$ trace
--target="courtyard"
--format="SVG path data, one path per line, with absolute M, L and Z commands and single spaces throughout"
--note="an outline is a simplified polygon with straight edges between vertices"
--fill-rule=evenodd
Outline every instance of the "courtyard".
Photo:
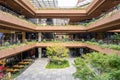
M 69 58 L 68 60 L 70 64 L 70 67 L 62 69 L 46 69 L 45 67 L 48 62 L 48 59 L 46 58 L 40 58 L 42 59 L 38 59 L 28 68 L 20 75 L 14 80 L 80 80 L 78 79 L 73 79 L 75 78 L 71 75 L 75 72 L 76 72 L 76 69 L 73 65 L 74 58 Z
M 120 0 L 63 0 L 0 0 L 0 80 L 120 80 Z

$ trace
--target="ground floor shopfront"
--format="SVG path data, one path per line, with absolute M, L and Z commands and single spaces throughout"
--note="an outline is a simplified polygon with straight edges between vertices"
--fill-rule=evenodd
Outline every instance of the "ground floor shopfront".
M 15 74 L 20 74 L 22 72 L 33 63 L 34 63 L 35 59 L 38 58 L 38 54 L 36 54 L 36 49 L 30 49 L 30 50 L 23 52 L 13 55 L 10 56 L 2 59 L 0 61 L 0 79 L 4 78 L 2 79 L 4 80 L 5 79 L 6 80 L 12 77 L 12 79 L 18 75 Z

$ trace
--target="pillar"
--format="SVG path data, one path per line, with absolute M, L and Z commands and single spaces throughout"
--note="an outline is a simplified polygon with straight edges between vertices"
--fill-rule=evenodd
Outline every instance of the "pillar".
M 24 32 L 22 32 L 22 42 L 25 42 L 26 38 L 26 33 Z
M 37 57 L 41 58 L 42 56 L 42 48 L 38 48 L 38 54 L 39 56 Z
M 40 57 L 41 59 L 42 52 L 42 48 L 38 48 L 39 59 Z M 43 35 L 40 33 L 38 33 L 38 42 L 41 42 L 42 38 L 41 36 Z
M 36 22 L 38 25 L 39 23 L 39 19 L 37 17 Z
M 97 35 L 97 39 L 100 40 L 104 39 L 103 38 L 102 33 L 98 33 Z
M 41 36 L 43 35 L 40 33 L 38 33 L 38 42 L 41 42 L 42 38 Z

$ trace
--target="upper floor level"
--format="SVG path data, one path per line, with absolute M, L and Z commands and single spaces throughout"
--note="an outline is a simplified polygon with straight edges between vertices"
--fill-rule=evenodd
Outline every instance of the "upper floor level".
M 82 22 L 82 24 L 80 23 L 77 25 L 73 25 L 57 26 L 48 25 L 43 26 L 45 25 L 35 24 L 31 23 L 31 22 L 24 19 L 19 16 L 15 16 L 14 14 L 7 13 L 9 12 L 0 11 L 0 27 L 3 28 L 18 30 L 26 31 L 35 32 L 89 32 L 94 31 L 92 32 L 99 31 L 106 31 L 115 29 L 119 29 L 120 21 L 120 13 L 119 9 L 114 9 L 114 10 L 108 13 L 97 19 L 95 19 L 89 22 Z
M 34 7 L 33 6 L 30 2 L 30 0 L 4 0 L 6 1 L 2 0 L 0 2 L 0 4 L 10 8 L 11 9 L 27 17 L 32 17 L 36 18 L 34 17 L 41 18 L 70 18 L 70 20 L 71 22 L 84 20 L 87 19 L 88 19 L 99 16 L 101 14 L 104 12 L 106 12 L 110 9 L 119 4 L 120 2 L 119 0 L 93 0 L 87 8 L 83 9 L 78 8 L 70 9 L 51 9 L 53 8 L 47 9 L 49 8 L 45 9 L 47 8 L 43 9 L 44 8 L 40 9 L 37 9 Z

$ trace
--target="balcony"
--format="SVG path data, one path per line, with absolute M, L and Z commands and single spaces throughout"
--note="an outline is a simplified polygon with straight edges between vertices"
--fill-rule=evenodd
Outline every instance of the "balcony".
M 38 42 L 40 43 L 36 42 L 35 44 L 35 42 L 28 44 L 23 44 L 25 45 L 21 44 L 20 46 L 10 47 L 12 48 L 7 48 L 0 50 L 0 55 L 1 53 L 0 59 L 3 58 L 17 54 L 34 48 L 36 47 L 39 48 L 45 48 L 49 46 L 56 45 L 62 45 L 69 48 L 78 48 L 82 47 L 85 48 L 89 48 L 93 50 L 107 54 L 116 53 L 116 54 L 120 54 L 120 51 L 119 50 L 115 50 L 107 48 L 104 48 L 104 49 L 98 45 L 89 44 L 81 42 L 75 41 L 73 42 L 70 41 L 66 42 Z
M 90 31 L 103 31 L 115 29 L 119 29 L 120 22 L 119 24 L 120 20 L 120 15 L 119 17 L 120 13 L 120 10 L 113 12 L 100 19 L 94 23 L 88 26 L 87 30 Z
M 0 12 L 0 21 L 1 21 L 0 25 L 4 27 L 15 29 L 27 31 L 31 31 L 35 29 L 36 26 L 29 22 L 25 21 L 25 20 L 11 14 L 1 11 Z
M 78 25 L 75 26 L 70 25 L 66 26 L 47 26 L 43 27 L 45 26 L 41 27 L 37 27 L 36 30 L 36 31 L 40 32 L 38 31 L 43 32 L 66 32 L 64 33 L 69 32 L 67 33 L 72 32 L 86 32 L 86 28 L 83 26 L 78 26 L 80 25 L 76 26 Z
M 5 47 L 3 48 L 5 49 L 0 50 L 0 55 L 1 53 L 0 59 L 10 56 L 23 52 L 34 48 L 36 46 L 33 44 L 21 44 L 19 45 L 15 44 L 17 45 L 12 45 L 8 47 L 9 46 Z M 1 47 L 0 46 L 0 48 L 1 48 Z
M 106 0 L 108 1 L 104 0 L 95 0 L 91 3 L 90 4 L 87 9 L 83 10 L 79 9 L 81 10 L 77 9 L 77 10 L 74 9 L 70 10 L 72 9 L 68 10 L 43 10 L 43 9 L 41 10 L 35 9 L 32 4 L 31 4 L 29 0 L 22 0 L 18 1 L 20 0 L 10 1 L 9 0 L 7 1 L 1 0 L 0 3 L 4 5 L 8 6 L 14 10 L 18 11 L 17 10 L 21 11 L 20 13 L 27 16 L 28 17 L 45 17 L 43 18 L 48 17 L 53 17 L 51 16 L 56 17 L 60 17 L 64 16 L 62 17 L 67 17 L 71 18 L 69 17 L 72 16 L 71 21 L 74 21 L 77 17 L 77 21 L 82 20 L 89 18 L 91 18 L 96 17 L 103 13 L 103 11 L 106 11 L 112 8 L 120 3 L 120 1 L 116 0 Z M 50 16 L 44 15 L 41 16 L 41 14 L 40 16 L 41 12 L 47 14 L 45 13 L 50 14 L 51 14 Z M 11 5 L 11 3 L 15 3 L 18 5 Z M 62 15 L 61 16 L 58 14 L 62 13 L 60 12 L 65 13 Z M 74 13 L 74 15 L 70 15 L 68 13 L 68 12 L 70 13 Z M 67 14 L 70 16 L 64 15 L 66 14 Z M 112 5 L 107 5 L 107 4 L 111 4 Z M 79 15 L 82 14 L 81 16 Z M 80 18 L 83 17 L 82 19 Z
M 36 25 L 32 23 L 20 18 L 21 17 L 17 17 L 8 13 L 1 11 L 0 15 L 0 19 L 1 23 L 0 22 L 1 28 L 3 28 L 14 29 L 26 31 L 32 31 L 36 32 L 34 31 L 40 32 L 38 31 L 45 32 L 84 32 L 89 31 L 87 32 L 95 31 L 93 32 L 98 31 L 102 31 L 103 29 L 103 31 L 115 29 L 119 29 L 120 22 L 119 24 L 120 19 L 119 14 L 120 16 L 120 12 L 119 10 L 117 11 L 114 12 L 114 11 L 110 14 L 106 15 L 99 19 L 93 22 L 88 23 L 86 24 L 90 24 L 89 25 L 85 27 L 86 26 L 79 25 L 75 25 L 59 26 L 48 26 Z

